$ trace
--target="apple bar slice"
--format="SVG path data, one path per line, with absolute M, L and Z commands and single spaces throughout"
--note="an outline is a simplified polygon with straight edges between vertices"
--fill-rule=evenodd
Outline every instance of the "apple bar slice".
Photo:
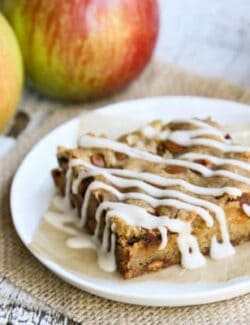
M 234 254 L 234 246 L 250 239 L 250 219 L 248 215 L 248 203 L 250 203 L 250 188 L 248 162 L 240 160 L 232 166 L 228 161 L 223 166 L 224 173 L 220 173 L 220 164 L 215 163 L 210 166 L 180 158 L 161 156 L 151 152 L 150 148 L 135 148 L 135 143 L 129 146 L 128 135 L 116 141 L 84 134 L 80 139 L 78 148 L 72 149 L 59 148 L 57 155 L 59 167 L 51 172 L 60 194 L 72 208 L 77 210 L 83 227 L 95 238 L 101 263 L 108 270 L 117 269 L 125 279 L 131 278 L 175 264 L 181 264 L 187 268 L 195 268 L 205 264 L 204 254 L 217 260 Z M 228 146 L 234 146 L 219 139 L 217 140 L 212 133 L 210 139 Z M 231 150 L 241 150 L 236 144 Z M 140 135 L 141 141 L 147 143 L 143 135 Z M 220 159 L 230 159 L 221 154 Z M 181 126 L 179 130 L 191 131 L 186 129 Z M 247 156 L 243 149 L 240 154 Z M 204 154 L 198 150 L 195 154 Z

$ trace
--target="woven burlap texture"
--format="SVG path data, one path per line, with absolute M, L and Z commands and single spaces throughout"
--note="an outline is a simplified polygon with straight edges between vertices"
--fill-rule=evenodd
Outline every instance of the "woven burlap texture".
M 89 104 L 75 105 L 67 105 L 53 102 L 37 96 L 32 93 L 26 97 L 27 105 L 41 105 L 54 107 L 69 106 L 58 110 L 37 130 L 30 135 L 22 136 L 13 150 L 1 161 L 0 170 L 0 273 L 21 288 L 26 290 L 45 304 L 77 321 L 92 324 L 236 324 L 248 324 L 250 320 L 250 294 L 229 301 L 200 306 L 175 308 L 156 308 L 117 303 L 100 298 L 79 290 L 62 281 L 39 263 L 22 244 L 13 228 L 9 206 L 9 191 L 12 178 L 21 161 L 29 149 L 45 134 L 61 122 L 70 118 L 83 110 L 126 99 L 150 96 L 173 95 L 195 95 L 209 97 L 214 97 L 233 100 L 250 104 L 250 90 L 246 90 L 230 85 L 226 81 L 218 79 L 209 79 L 180 70 L 174 66 L 159 62 L 154 60 L 139 79 L 123 92 L 107 99 Z M 40 159 L 46 159 L 46 153 Z

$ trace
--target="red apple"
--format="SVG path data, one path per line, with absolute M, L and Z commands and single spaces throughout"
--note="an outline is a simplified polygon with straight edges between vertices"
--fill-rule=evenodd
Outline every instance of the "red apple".
M 155 44 L 158 32 L 158 11 L 157 0 L 3 0 L 2 7 L 14 28 L 20 43 L 25 63 L 27 75 L 30 82 L 43 93 L 55 98 L 74 100 L 80 100 L 88 98 L 94 98 L 109 94 L 125 86 L 141 72 L 151 57 Z
M 23 72 L 21 55 L 17 40 L 11 27 L 6 20 L 0 13 L 0 132 L 4 131 L 10 120 L 15 112 L 20 96 L 22 88 L 23 78 Z

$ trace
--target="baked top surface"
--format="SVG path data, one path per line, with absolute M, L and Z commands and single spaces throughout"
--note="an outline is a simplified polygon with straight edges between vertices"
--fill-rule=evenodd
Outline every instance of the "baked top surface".
M 236 213 L 242 223 L 248 222 L 247 208 L 249 185 L 248 149 L 233 143 L 229 135 L 223 135 L 214 122 L 193 119 L 172 122 L 166 125 L 158 121 L 154 122 L 140 130 L 121 137 L 118 142 L 91 135 L 84 135 L 79 142 L 79 148 L 71 150 L 59 148 L 58 153 L 58 159 L 62 169 L 69 170 L 68 160 L 73 163 L 72 169 L 77 177 L 86 178 L 89 173 L 95 174 L 94 182 L 98 186 L 92 191 L 101 192 L 106 201 L 112 200 L 112 207 L 106 204 L 106 209 L 113 211 L 110 215 L 115 228 L 113 232 L 128 240 L 132 237 L 141 236 L 145 228 L 148 230 L 162 227 L 160 231 L 163 243 L 167 247 L 165 227 L 170 233 L 174 232 L 171 223 L 181 227 L 178 223 L 183 222 L 186 227 L 192 225 L 194 229 L 187 229 L 189 242 L 192 247 L 189 257 L 191 268 L 196 257 L 198 263 L 203 263 L 202 255 L 197 250 L 197 244 L 193 244 L 199 228 L 214 228 L 213 237 L 208 238 L 214 245 L 214 255 L 227 255 L 233 252 L 228 229 L 228 220 Z M 138 224 L 134 222 L 139 214 L 143 215 Z M 125 210 L 130 217 L 135 214 L 134 220 L 123 215 Z M 107 195 L 111 193 L 112 199 Z M 129 180 L 130 184 L 124 185 Z

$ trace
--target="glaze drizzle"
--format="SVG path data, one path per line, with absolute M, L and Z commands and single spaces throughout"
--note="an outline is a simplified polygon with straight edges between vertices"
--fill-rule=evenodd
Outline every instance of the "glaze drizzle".
M 236 187 L 208 188 L 195 185 L 181 179 L 175 178 L 170 179 L 147 172 L 132 171 L 125 169 L 101 168 L 82 160 L 71 160 L 66 176 L 65 208 L 69 208 L 70 203 L 69 198 L 70 192 L 77 193 L 80 184 L 85 178 L 102 176 L 105 181 L 95 180 L 87 187 L 81 210 L 81 227 L 85 224 L 90 197 L 94 191 L 103 190 L 115 197 L 120 202 L 106 201 L 99 204 L 95 216 L 97 224 L 93 238 L 97 247 L 99 262 L 108 271 L 115 270 L 115 224 L 112 220 L 116 216 L 122 219 L 130 226 L 141 227 L 148 229 L 158 229 L 161 235 L 161 242 L 159 249 L 166 248 L 168 240 L 168 231 L 177 233 L 177 243 L 182 256 L 182 265 L 186 268 L 196 268 L 205 264 L 205 260 L 200 251 L 197 239 L 191 233 L 191 226 L 190 222 L 170 218 L 166 215 L 161 217 L 148 213 L 146 209 L 130 203 L 126 203 L 127 199 L 141 200 L 148 203 L 152 207 L 164 206 L 175 207 L 179 210 L 191 211 L 200 216 L 208 227 L 212 227 L 215 219 L 219 226 L 221 238 L 220 243 L 214 235 L 211 240 L 210 255 L 213 259 L 220 259 L 234 254 L 234 249 L 230 242 L 225 213 L 222 208 L 210 201 L 192 196 L 191 192 L 200 196 L 209 196 L 216 197 L 226 193 L 231 196 L 236 197 L 242 194 L 241 188 Z M 217 167 L 227 165 L 250 171 L 250 164 L 237 159 L 224 159 L 216 156 L 191 152 L 185 154 L 176 159 L 167 159 L 145 151 L 130 147 L 123 143 L 109 139 L 97 137 L 90 135 L 83 135 L 79 140 L 79 147 L 86 148 L 107 149 L 124 154 L 131 158 L 145 160 L 150 162 L 183 167 L 198 172 L 205 177 L 221 176 L 250 186 L 250 179 L 244 175 L 224 169 L 211 170 L 195 161 L 201 160 L 208 160 Z M 224 153 L 229 152 L 250 152 L 250 148 L 236 145 L 225 139 L 222 132 L 207 123 L 193 119 L 189 120 L 175 120 L 174 123 L 191 123 L 198 129 L 154 132 L 153 127 L 144 127 L 143 132 L 147 137 L 164 140 L 168 139 L 180 145 L 190 147 L 200 145 L 207 147 L 211 147 Z M 72 166 L 80 165 L 85 168 L 72 183 Z M 106 223 L 101 241 L 99 237 L 100 221 L 104 211 Z M 250 216 L 250 207 L 244 204 L 243 209 L 246 214 Z M 175 186 L 183 188 L 189 193 L 183 193 L 182 190 L 168 189 Z M 133 191 L 120 191 L 135 188 L 140 190 L 139 192 Z

